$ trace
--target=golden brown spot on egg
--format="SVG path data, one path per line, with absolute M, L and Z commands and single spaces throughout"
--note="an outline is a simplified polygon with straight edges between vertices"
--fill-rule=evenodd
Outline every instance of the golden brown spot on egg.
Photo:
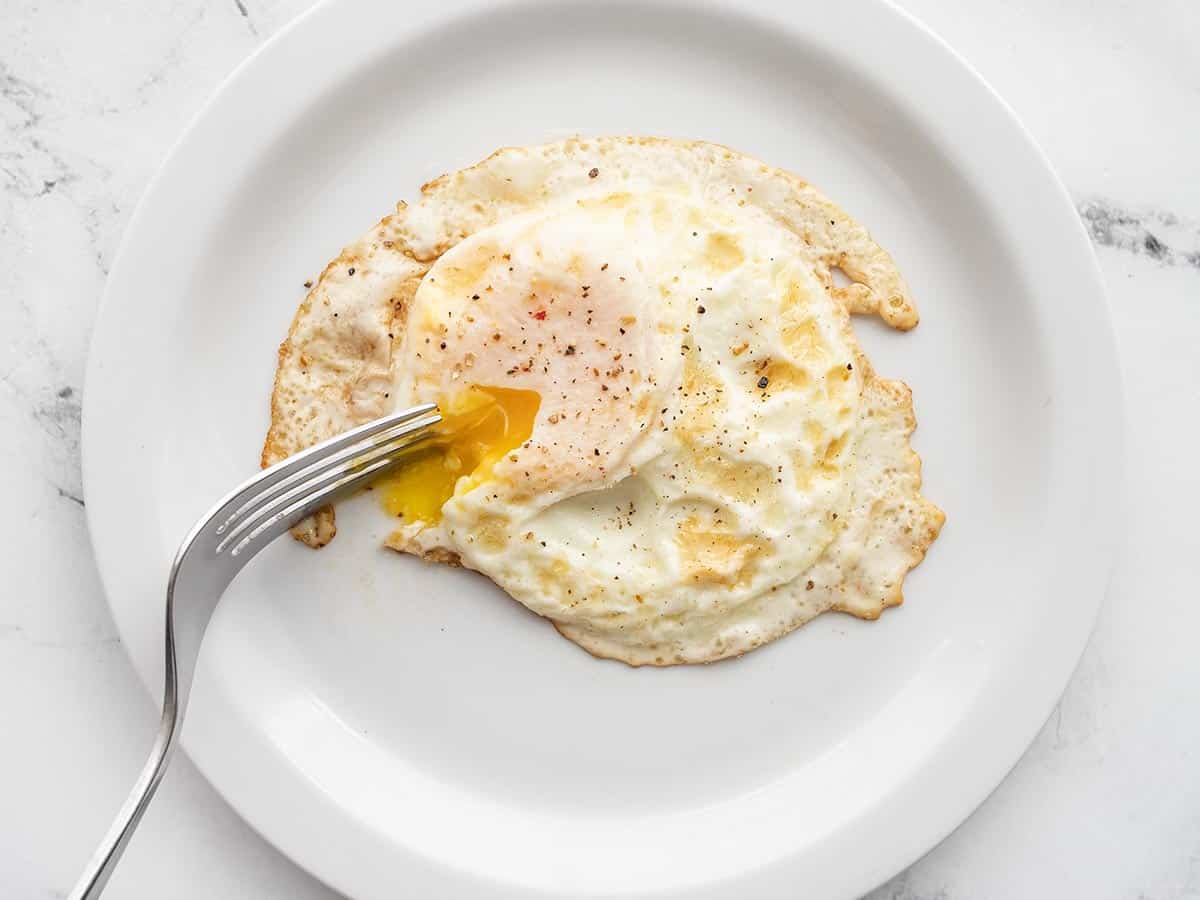
M 801 319 L 786 322 L 781 330 L 784 343 L 792 355 L 803 361 L 817 363 L 828 356 L 819 324 L 815 318 L 805 317 Z
M 628 192 L 615 192 L 605 196 L 580 199 L 578 203 L 582 208 L 597 209 L 621 209 L 627 206 L 632 200 L 632 195 Z
M 801 492 L 806 492 L 811 489 L 815 472 L 810 462 L 810 458 L 807 452 L 802 450 L 794 450 L 790 455 L 796 486 Z
M 584 259 L 579 253 L 572 253 L 569 258 L 566 268 L 567 272 L 576 277 L 582 277 L 584 271 L 585 263 Z M 585 285 L 582 290 L 586 293 L 589 287 Z
M 785 511 L 776 501 L 775 478 L 771 468 L 760 463 L 737 460 L 720 454 L 715 454 L 710 451 L 695 454 L 693 473 L 701 483 L 713 489 L 718 493 L 754 507 L 756 520 L 773 527 L 781 521 Z
M 828 443 L 823 454 L 823 462 L 829 463 L 838 458 L 846 446 L 847 436 L 843 434 L 832 440 Z
M 784 289 L 781 304 L 781 312 L 785 314 L 802 315 L 805 307 L 809 305 L 811 301 L 807 290 L 800 282 L 789 279 Z
M 451 294 L 464 293 L 473 293 L 496 257 L 496 248 L 488 245 L 482 245 L 473 249 L 470 255 L 463 259 L 455 259 L 455 265 L 444 264 L 439 271 L 442 290 Z
M 800 390 L 809 384 L 809 375 L 805 368 L 796 365 L 784 359 L 771 359 L 765 361 L 765 367 L 761 362 L 755 370 L 762 373 L 757 386 L 771 392 L 784 392 Z M 766 378 L 766 384 L 761 383 Z
M 473 528 L 472 534 L 475 542 L 486 551 L 493 552 L 499 551 L 506 545 L 504 521 L 498 517 L 486 516 L 480 518 Z
M 712 511 L 698 511 L 683 517 L 677 521 L 674 538 L 684 576 L 695 583 L 738 585 L 748 582 L 753 575 L 756 565 L 769 548 L 760 537 L 735 533 L 728 526 L 732 513 L 719 507 Z
M 535 577 L 538 585 L 545 596 L 555 596 L 561 591 L 563 583 L 572 583 L 572 574 L 570 568 L 563 560 L 555 558 L 546 565 L 538 567 L 535 571 Z M 568 594 L 572 593 L 568 589 Z
M 399 333 L 403 330 L 407 316 L 408 310 L 419 286 L 424 273 L 419 273 L 406 279 L 396 288 L 391 300 L 391 316 L 389 329 L 395 333 Z
M 529 285 L 529 299 L 531 303 L 552 302 L 560 295 L 564 293 L 569 289 L 566 283 L 557 279 L 551 279 L 547 273 L 536 273 L 531 279 Z
M 673 223 L 674 216 L 672 207 L 661 197 L 656 197 L 651 210 L 651 219 L 653 226 L 657 231 L 664 232 L 668 230 Z
M 846 369 L 844 365 L 834 365 L 827 370 L 823 382 L 824 392 L 827 397 L 833 400 L 841 398 L 847 383 L 852 376 L 852 372 Z
M 687 352 L 684 361 L 680 401 L 680 414 L 674 424 L 676 434 L 686 442 L 697 442 L 715 430 L 717 414 L 725 407 L 722 383 L 716 373 L 702 364 L 698 358 L 700 354 Z
M 744 260 L 744 254 L 741 247 L 734 236 L 723 232 L 716 232 L 709 235 L 706 245 L 705 258 L 717 272 L 722 273 L 728 272 L 742 264 Z
M 817 474 L 827 478 L 836 478 L 841 472 L 838 462 L 847 442 L 847 436 L 843 434 L 829 441 L 824 450 L 815 468 Z
M 850 379 L 852 370 L 848 364 L 844 366 L 834 366 L 828 370 L 826 377 L 831 380 L 846 382 Z

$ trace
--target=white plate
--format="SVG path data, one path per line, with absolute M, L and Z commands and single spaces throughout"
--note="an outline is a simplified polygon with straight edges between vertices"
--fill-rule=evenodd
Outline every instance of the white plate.
M 944 534 L 905 587 L 909 603 L 871 624 L 832 614 L 741 660 L 712 666 L 640 671 L 590 658 L 481 579 L 379 550 L 386 524 L 368 497 L 343 510 L 339 540 L 319 555 L 283 540 L 253 564 L 226 595 L 207 638 L 184 744 L 214 785 L 266 837 L 321 878 L 353 897 L 852 897 L 889 877 L 940 840 L 1002 779 L 1049 713 L 1083 647 L 1107 577 L 1119 496 L 1120 391 L 1103 292 L 1085 235 L 1049 166 L 1004 106 L 953 52 L 903 14 L 874 0 L 819 4 L 524 4 L 488 8 L 470 1 L 337 0 L 310 12 L 237 71 L 187 133 L 144 198 L 112 273 L 90 360 L 84 420 L 87 506 L 98 561 L 121 636 L 149 689 L 160 693 L 164 574 L 180 536 L 215 497 L 256 468 L 275 353 L 308 277 L 425 179 L 476 160 L 502 144 L 535 143 L 577 132 L 699 137 L 729 144 L 807 177 L 862 220 L 901 263 L 924 317 L 907 336 L 861 321 L 856 326 L 879 370 L 914 387 L 927 494 L 949 513 Z

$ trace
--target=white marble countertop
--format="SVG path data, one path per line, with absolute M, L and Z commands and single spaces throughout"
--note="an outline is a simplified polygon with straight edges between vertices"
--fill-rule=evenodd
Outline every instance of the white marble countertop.
M 1191 0 L 1016 0 L 1010 3 L 903 0 L 904 5 L 953 44 L 1007 98 L 1061 173 L 1091 231 L 1109 288 L 1129 397 L 1131 506 L 1124 548 L 1091 645 L 1059 706 L 1028 753 L 994 795 L 940 847 L 871 896 L 876 900 L 1073 897 L 1155 900 L 1200 896 L 1200 544 L 1194 513 L 1200 503 L 1200 134 L 1200 5 Z M 114 0 L 85 4 L 59 0 L 7 0 L 0 21 L 0 489 L 10 505 L 0 520 L 0 711 L 0 897 L 62 898 L 131 784 L 150 743 L 158 716 L 120 647 L 97 579 L 83 515 L 78 455 L 81 383 L 90 328 L 108 267 L 128 217 L 159 161 L 202 102 L 234 65 L 308 4 L 308 0 Z M 278 854 L 235 815 L 183 756 L 179 757 L 109 889 L 112 898 L 330 898 L 335 895 Z

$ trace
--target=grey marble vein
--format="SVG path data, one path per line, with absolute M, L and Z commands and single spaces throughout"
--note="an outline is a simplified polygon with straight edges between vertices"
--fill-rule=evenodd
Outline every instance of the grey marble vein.
M 1144 256 L 1168 266 L 1183 265 L 1200 270 L 1200 222 L 1187 220 L 1173 213 L 1159 210 L 1138 210 L 1120 205 L 1108 199 L 1094 197 L 1078 202 L 1077 209 L 1093 241 L 1097 246 L 1117 249 Z
M 0 375 L 0 385 L 29 417 L 44 441 L 40 463 L 44 476 L 59 497 L 83 508 L 80 460 L 81 406 L 78 389 L 64 381 L 63 366 L 45 336 L 36 332 L 34 312 L 23 298 L 18 298 L 15 305 L 27 327 L 19 343 L 15 341 L 8 346 L 19 351 L 4 355 L 13 361 Z
M 234 0 L 235 5 L 239 13 L 246 22 L 248 28 L 253 35 L 258 36 L 259 32 L 251 16 L 247 6 L 244 0 Z
M 917 890 L 911 883 L 912 879 L 909 871 L 905 871 L 888 882 L 865 896 L 862 900 L 949 900 L 950 896 L 946 888 L 940 888 L 930 891 Z

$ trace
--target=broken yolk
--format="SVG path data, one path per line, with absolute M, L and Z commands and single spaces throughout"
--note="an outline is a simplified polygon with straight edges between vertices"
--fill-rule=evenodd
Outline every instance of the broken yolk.
M 494 465 L 529 439 L 540 403 L 540 395 L 535 391 L 475 386 L 440 406 L 442 421 L 435 427 L 433 436 L 421 444 L 401 466 L 375 483 L 386 511 L 406 520 L 433 524 L 440 521 L 442 506 L 452 497 L 468 492 L 490 478 Z

